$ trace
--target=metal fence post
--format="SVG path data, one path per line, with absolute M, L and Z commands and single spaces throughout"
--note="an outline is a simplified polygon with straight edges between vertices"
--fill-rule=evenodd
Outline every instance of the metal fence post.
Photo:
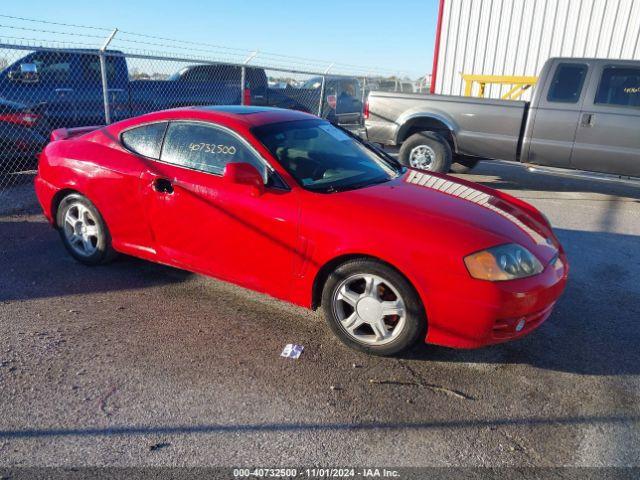
M 321 86 L 319 103 L 318 110 L 318 116 L 322 118 L 322 113 L 324 102 L 326 78 L 326 76 L 329 72 L 332 67 L 333 67 L 334 63 L 331 63 L 324 72 L 322 79 Z
M 259 51 L 257 50 L 249 55 L 245 60 L 241 69 L 241 105 L 245 105 L 245 100 L 246 78 L 246 66 L 258 55 Z
M 361 94 L 361 100 L 362 108 L 364 111 L 364 107 L 366 99 L 366 95 L 365 93 L 367 85 L 367 78 L 365 75 L 363 78 L 361 89 L 362 89 Z
M 246 66 L 243 65 L 241 68 L 241 73 L 240 94 L 240 103 L 241 105 L 245 105 L 245 94 L 244 94 L 246 86 Z
M 107 75 L 106 54 L 106 50 L 108 46 L 113 39 L 117 32 L 117 29 L 114 29 L 110 36 L 106 40 L 104 44 L 99 51 L 99 56 L 101 75 L 102 88 L 104 107 L 105 121 L 106 125 L 111 123 L 110 108 L 110 104 L 108 94 L 108 82 Z
M 325 75 L 323 75 L 322 78 L 320 92 L 318 110 L 318 116 L 322 118 L 322 110 L 324 97 L 325 87 Z

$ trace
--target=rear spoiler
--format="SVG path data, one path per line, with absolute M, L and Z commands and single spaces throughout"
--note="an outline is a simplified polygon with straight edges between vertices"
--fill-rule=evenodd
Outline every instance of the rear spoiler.
M 104 127 L 101 125 L 96 126 L 89 126 L 70 128 L 63 128 L 57 129 L 52 131 L 50 137 L 50 141 L 64 140 L 79 136 L 99 129 Z

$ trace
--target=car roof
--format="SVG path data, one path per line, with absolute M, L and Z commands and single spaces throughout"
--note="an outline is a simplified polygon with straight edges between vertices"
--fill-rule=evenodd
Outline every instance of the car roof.
M 137 118 L 138 121 L 181 120 L 196 120 L 216 122 L 223 124 L 239 123 L 249 128 L 268 124 L 302 120 L 319 119 L 316 116 L 298 111 L 280 108 L 256 106 L 224 105 L 226 106 L 214 105 L 212 106 L 204 106 L 184 107 L 147 114 Z

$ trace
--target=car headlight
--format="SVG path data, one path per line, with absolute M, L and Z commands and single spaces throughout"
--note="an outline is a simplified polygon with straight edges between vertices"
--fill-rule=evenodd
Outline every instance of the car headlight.
M 516 244 L 507 244 L 494 247 L 466 256 L 464 259 L 465 264 L 471 276 L 477 279 L 493 281 L 500 281 L 524 278 L 538 274 L 542 272 L 544 268 L 538 259 L 530 252 L 525 248 Z

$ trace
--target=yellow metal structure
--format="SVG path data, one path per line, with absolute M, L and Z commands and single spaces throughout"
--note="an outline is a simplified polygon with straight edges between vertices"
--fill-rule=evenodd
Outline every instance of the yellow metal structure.
M 473 96 L 474 85 L 477 83 L 480 86 L 476 96 L 482 98 L 485 94 L 486 84 L 510 85 L 512 88 L 502 96 L 502 99 L 512 100 L 516 100 L 528 89 L 537 83 L 538 77 L 532 76 L 509 76 L 487 75 L 463 74 L 462 77 L 465 83 L 465 96 Z

